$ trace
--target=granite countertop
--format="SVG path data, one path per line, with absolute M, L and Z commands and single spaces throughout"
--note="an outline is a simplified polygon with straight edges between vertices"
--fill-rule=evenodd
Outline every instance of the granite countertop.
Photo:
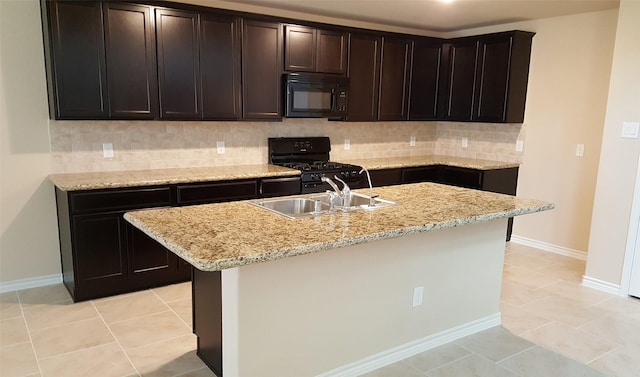
M 205 271 L 214 271 L 363 243 L 417 233 L 549 210 L 555 206 L 551 203 L 499 194 L 430 183 L 413 184 L 375 188 L 375 192 L 380 198 L 395 201 L 398 205 L 377 210 L 332 214 L 293 220 L 254 206 L 247 201 L 126 212 L 125 219 L 198 269 Z M 353 190 L 368 194 L 368 190 Z
M 277 177 L 296 176 L 300 174 L 299 170 L 292 169 L 266 164 L 256 165 L 222 166 L 214 167 L 180 168 L 103 172 L 56 174 L 48 176 L 56 187 L 64 191 L 72 191 L 110 188 L 133 187 L 155 185 L 198 182 Z
M 506 162 L 449 156 L 430 155 L 424 156 L 396 157 L 361 159 L 353 159 L 355 160 L 346 159 L 340 162 L 362 166 L 370 170 L 383 169 L 399 168 L 434 165 L 443 165 L 482 170 L 487 170 L 509 168 L 518 167 L 519 163 Z

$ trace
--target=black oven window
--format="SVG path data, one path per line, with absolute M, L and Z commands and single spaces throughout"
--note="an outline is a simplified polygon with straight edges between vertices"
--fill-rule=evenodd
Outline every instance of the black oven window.
M 293 110 L 331 110 L 331 92 L 313 91 L 294 91 L 293 100 Z

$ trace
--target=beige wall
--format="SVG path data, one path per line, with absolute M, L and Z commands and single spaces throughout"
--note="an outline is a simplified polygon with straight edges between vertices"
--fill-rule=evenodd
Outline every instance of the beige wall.
M 555 201 L 557 209 L 536 217 L 516 219 L 516 234 L 548 243 L 578 250 L 586 250 L 596 170 L 617 12 L 609 11 L 505 25 L 499 28 L 473 30 L 468 33 L 485 32 L 518 28 L 535 31 L 526 125 L 490 125 L 443 123 L 376 123 L 346 124 L 316 120 L 275 123 L 216 122 L 153 124 L 162 127 L 161 132 L 150 123 L 104 122 L 49 122 L 47 117 L 43 51 L 38 1 L 0 1 L 0 213 L 0 283 L 57 275 L 60 271 L 57 230 L 53 189 L 46 179 L 48 173 L 66 171 L 109 170 L 192 164 L 205 165 L 264 162 L 266 156 L 264 144 L 267 136 L 328 134 L 338 139 L 332 154 L 333 159 L 358 158 L 382 151 L 388 154 L 416 154 L 431 150 L 440 153 L 519 161 L 523 158 L 519 195 Z M 213 145 L 220 136 L 227 141 L 228 153 L 221 157 L 209 148 L 188 142 L 206 140 Z M 99 155 L 102 142 L 113 142 L 117 151 L 115 160 L 105 160 Z M 586 144 L 585 158 L 580 159 L 573 157 L 577 142 Z M 526 130 L 525 155 L 514 152 L 516 138 L 524 139 Z M 408 149 L 408 135 L 418 136 L 418 147 Z M 342 149 L 342 138 L 351 138 L 352 148 L 348 153 Z M 469 137 L 469 148 L 463 151 L 459 146 L 460 137 Z M 133 145 L 131 137 L 145 133 L 139 145 Z
M 518 195 L 551 201 L 556 204 L 556 208 L 538 216 L 516 218 L 514 225 L 514 235 L 558 250 L 585 253 L 588 247 L 592 208 L 600 151 L 600 143 L 604 120 L 617 16 L 617 10 L 605 11 L 516 23 L 489 28 L 476 29 L 464 32 L 471 34 L 517 29 L 537 32 L 533 43 L 525 119 L 526 138 L 524 158 L 519 174 Z M 575 157 L 577 143 L 585 145 L 584 157 Z
M 50 171 L 50 165 L 47 102 L 39 8 L 38 1 L 0 1 L 0 281 L 12 281 L 25 278 L 51 275 L 60 273 L 59 250 L 53 198 L 53 186 L 45 179 Z
M 624 257 L 626 249 L 636 174 L 640 152 L 640 141 L 636 139 L 621 139 L 622 123 L 626 121 L 640 122 L 640 22 L 640 1 L 635 1 L 621 0 L 610 85 L 608 89 L 608 101 L 597 186 L 594 206 L 586 274 L 587 277 L 616 285 L 621 284 Z

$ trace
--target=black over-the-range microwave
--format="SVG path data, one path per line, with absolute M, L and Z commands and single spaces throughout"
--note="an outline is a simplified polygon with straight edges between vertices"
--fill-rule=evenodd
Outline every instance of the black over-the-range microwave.
M 334 75 L 313 73 L 288 73 L 283 75 L 285 95 L 285 117 L 307 117 L 345 118 L 347 115 L 347 106 L 349 91 L 349 78 Z

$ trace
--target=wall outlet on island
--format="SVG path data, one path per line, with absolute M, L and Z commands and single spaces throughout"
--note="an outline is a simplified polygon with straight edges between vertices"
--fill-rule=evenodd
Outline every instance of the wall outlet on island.
M 223 141 L 217 141 L 216 145 L 217 149 L 217 154 L 224 154 L 225 152 L 225 142 Z
M 424 287 L 415 287 L 413 293 L 413 307 L 417 307 L 422 305 L 423 303 Z
M 114 158 L 114 151 L 113 144 L 111 143 L 103 143 L 103 157 L 106 158 Z

